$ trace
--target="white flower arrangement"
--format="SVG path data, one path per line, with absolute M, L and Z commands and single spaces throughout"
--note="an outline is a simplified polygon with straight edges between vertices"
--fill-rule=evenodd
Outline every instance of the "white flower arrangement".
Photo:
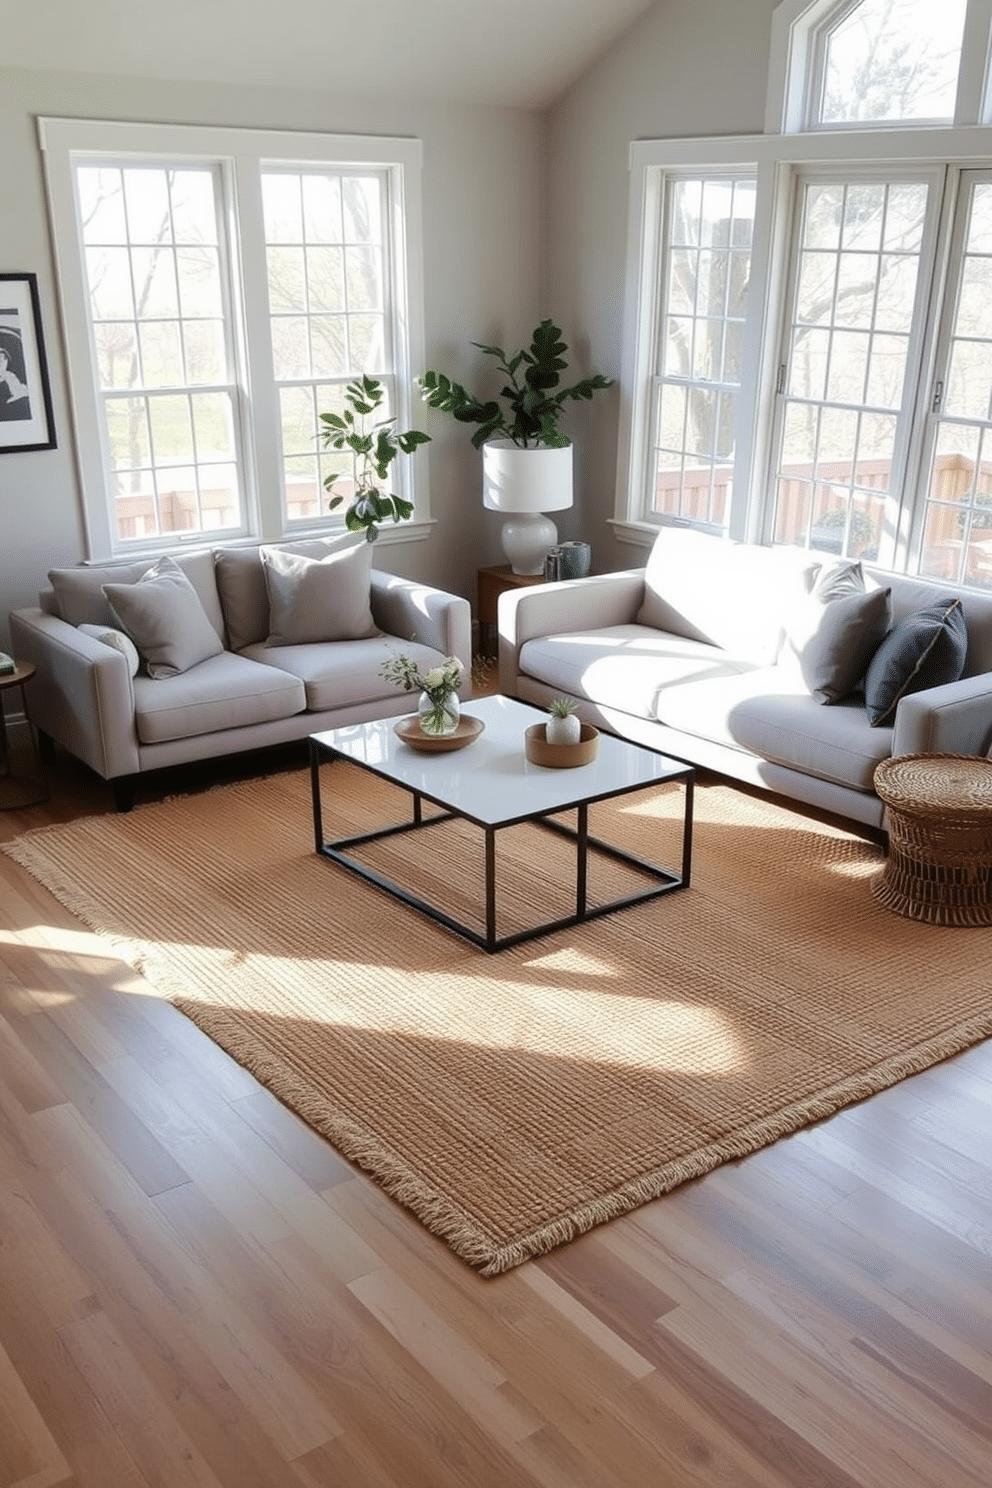
M 464 669 L 458 657 L 450 656 L 423 673 L 417 662 L 402 653 L 383 663 L 380 673 L 385 679 L 403 687 L 406 691 L 417 690 L 427 695 L 431 705 L 429 710 L 421 712 L 421 725 L 428 733 L 442 734 L 453 725 L 446 715 L 452 712 L 450 700 L 461 684 Z

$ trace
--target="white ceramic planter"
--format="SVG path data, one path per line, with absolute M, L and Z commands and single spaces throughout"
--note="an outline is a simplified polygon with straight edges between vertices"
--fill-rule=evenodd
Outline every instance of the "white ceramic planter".
M 580 742 L 581 734 L 581 720 L 577 714 L 571 714 L 563 717 L 553 715 L 546 721 L 545 730 L 547 743 L 551 745 L 576 745 Z

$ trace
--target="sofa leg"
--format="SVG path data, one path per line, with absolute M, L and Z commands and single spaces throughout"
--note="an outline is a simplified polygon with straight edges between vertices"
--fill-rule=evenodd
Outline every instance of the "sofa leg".
M 126 813 L 132 810 L 134 802 L 134 785 L 132 777 L 119 777 L 110 781 L 116 810 L 120 813 Z
M 56 747 L 54 739 L 51 735 L 38 728 L 36 733 L 39 758 L 46 767 L 54 765 L 56 757 Z

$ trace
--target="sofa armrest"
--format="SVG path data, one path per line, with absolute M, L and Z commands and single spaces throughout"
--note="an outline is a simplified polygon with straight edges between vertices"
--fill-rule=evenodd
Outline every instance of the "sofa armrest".
M 992 673 L 984 673 L 941 686 L 921 691 L 903 698 L 898 704 L 893 737 L 893 754 L 928 753 L 948 753 L 985 756 L 992 744 Z
M 14 610 L 10 616 L 11 646 L 18 661 L 33 663 L 37 671 L 27 688 L 28 713 L 33 724 L 107 780 L 136 773 L 140 769 L 132 683 L 127 660 L 119 651 L 78 631 L 75 627 L 37 608 Z
M 461 661 L 464 669 L 462 692 L 464 696 L 471 689 L 471 608 L 468 600 L 460 596 L 391 574 L 372 569 L 371 606 L 374 620 L 383 631 L 403 641 L 413 640 L 435 649 L 445 656 L 454 655 Z
M 498 598 L 498 658 L 500 691 L 509 696 L 516 695 L 520 650 L 527 641 L 536 637 L 634 623 L 644 595 L 644 569 L 637 569 L 592 576 L 582 579 L 545 584 L 504 592 Z

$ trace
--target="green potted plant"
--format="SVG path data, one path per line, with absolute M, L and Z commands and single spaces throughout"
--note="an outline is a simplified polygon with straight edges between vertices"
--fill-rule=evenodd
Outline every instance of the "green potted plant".
M 613 380 L 597 373 L 566 387 L 560 387 L 561 373 L 566 370 L 567 345 L 561 338 L 561 330 L 548 317 L 535 328 L 529 349 L 521 349 L 511 355 L 499 346 L 473 342 L 482 352 L 496 360 L 499 369 L 507 379 L 496 399 L 480 399 L 442 373 L 428 370 L 417 381 L 424 401 L 431 407 L 452 414 L 457 421 L 479 426 L 471 438 L 477 449 L 493 438 L 501 437 L 520 448 L 565 448 L 571 443 L 558 427 L 566 402 L 591 399 L 596 391 L 610 387 Z
M 481 399 L 444 374 L 429 369 L 416 381 L 428 406 L 450 414 L 460 423 L 477 426 L 471 437 L 474 447 L 483 449 L 485 507 L 509 514 L 503 529 L 503 546 L 514 572 L 526 575 L 543 572 L 545 552 L 557 542 L 556 525 L 542 513 L 572 505 L 572 445 L 559 426 L 567 402 L 590 400 L 596 391 L 610 387 L 613 380 L 597 373 L 562 387 L 561 375 L 567 368 L 561 330 L 549 318 L 541 321 L 532 335 L 530 346 L 509 354 L 500 346 L 472 343 L 494 360 L 506 380 L 495 398 Z
M 324 413 L 320 415 L 321 435 L 325 448 L 350 449 L 356 458 L 354 492 L 345 513 L 345 525 L 350 532 L 364 531 L 367 542 L 374 542 L 379 534 L 379 523 L 388 519 L 398 522 L 409 518 L 414 510 L 412 503 L 385 489 L 391 465 L 400 452 L 408 454 L 430 441 L 430 435 L 417 430 L 396 432 L 396 417 L 374 420 L 385 400 L 381 382 L 364 374 L 345 388 L 345 407 L 342 413 Z M 344 476 L 340 473 L 325 478 L 323 485 L 330 492 Z M 335 510 L 345 498 L 332 495 L 328 509 Z
M 575 746 L 581 741 L 581 722 L 577 712 L 577 704 L 572 698 L 558 697 L 550 705 L 550 716 L 545 726 L 545 734 L 548 744 Z

